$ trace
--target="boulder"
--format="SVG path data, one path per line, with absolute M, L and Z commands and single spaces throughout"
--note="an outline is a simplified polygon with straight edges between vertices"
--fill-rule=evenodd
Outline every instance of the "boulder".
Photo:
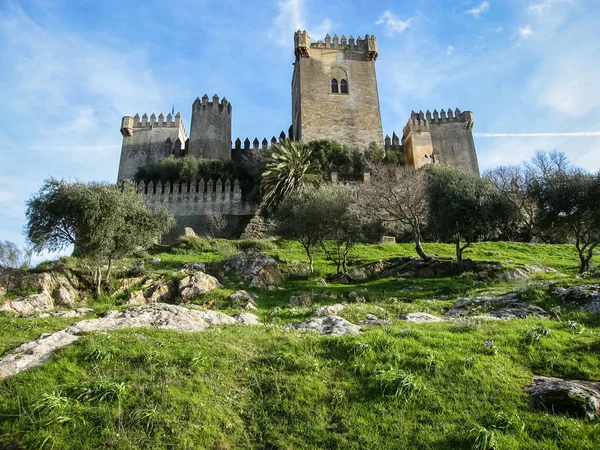
M 504 277 L 506 281 L 510 282 L 514 282 L 527 279 L 529 278 L 529 274 L 524 271 L 517 268 L 513 269 L 511 269 L 506 272 L 505 271 Z
M 78 292 L 71 287 L 71 288 L 64 285 L 59 285 L 53 293 L 53 297 L 55 301 L 57 306 L 61 306 L 69 308 L 75 308 L 77 303 L 77 298 Z
M 311 294 L 303 294 L 301 295 L 295 296 L 291 296 L 288 302 L 289 306 L 292 307 L 308 307 L 312 306 L 313 302 L 313 299 Z
M 252 310 L 256 311 L 257 309 L 257 307 L 253 304 L 249 302 L 244 307 L 244 309 L 248 310 Z
M 600 382 L 594 382 L 575 380 L 566 380 L 557 378 L 545 377 L 540 377 L 535 378 L 532 384 L 526 387 L 525 391 L 533 397 L 536 406 L 552 414 L 567 414 L 578 417 L 586 417 L 590 420 L 594 420 L 600 417 Z
M 161 259 L 157 257 L 153 257 L 149 259 L 148 258 L 148 263 L 152 265 L 157 265 L 161 263 Z
M 194 228 L 189 227 L 185 227 L 184 230 L 182 237 L 196 237 L 197 235 L 193 229 Z
M 270 256 L 260 252 L 254 248 L 234 255 L 228 259 L 225 266 L 227 270 L 233 272 L 240 277 L 251 281 L 249 287 L 255 287 L 264 288 L 270 285 L 276 285 L 280 284 L 283 278 L 282 274 L 276 262 Z
M 330 315 L 331 316 L 317 317 L 305 322 L 294 324 L 288 324 L 289 327 L 297 330 L 312 331 L 322 334 L 335 335 L 360 334 L 361 328 L 338 316 Z
M 323 279 L 319 279 L 314 281 L 314 284 L 321 287 L 327 287 L 327 282 Z
M 175 299 L 177 295 L 176 282 L 177 281 L 171 280 L 168 281 L 160 280 L 153 284 L 144 291 L 144 295 L 147 303 L 172 303 Z
M 415 313 L 401 314 L 397 316 L 401 320 L 405 320 L 409 322 L 416 323 L 425 323 L 442 322 L 446 319 L 428 313 L 420 312 L 413 312 Z
M 126 302 L 127 305 L 141 305 L 146 304 L 146 300 L 144 296 L 144 294 L 142 290 L 139 290 L 135 291 L 129 292 Z
M 179 297 L 184 301 L 188 301 L 207 293 L 210 292 L 216 288 L 222 287 L 216 278 L 201 271 L 196 271 L 187 276 L 179 281 Z
M 35 273 L 22 270 L 10 270 L 10 285 L 9 292 L 34 292 L 41 293 L 46 292 L 52 297 L 57 306 L 72 307 L 76 306 L 76 300 L 79 296 L 79 281 L 77 277 L 68 270 L 55 270 L 48 272 Z
M 201 262 L 188 262 L 183 265 L 183 269 L 187 271 L 197 271 L 206 272 L 206 267 L 205 263 Z
M 553 294 L 559 296 L 565 303 L 569 303 L 573 306 L 578 307 L 587 312 L 595 314 L 600 314 L 600 285 L 594 284 L 590 285 L 574 286 L 566 288 L 556 288 L 553 290 Z
M 336 315 L 344 309 L 344 305 L 342 304 L 337 304 L 333 305 L 330 305 L 318 307 L 314 312 L 314 316 L 319 316 Z
M 95 310 L 88 308 L 79 308 L 74 310 L 58 311 L 55 312 L 41 313 L 36 314 L 32 317 L 39 318 L 46 318 L 51 317 L 66 318 L 81 317 L 95 312 Z
M 357 325 L 390 325 L 393 323 L 389 320 L 383 319 L 380 319 L 376 316 L 372 314 L 366 314 L 366 320 L 359 321 L 358 320 Z
M 54 299 L 45 291 L 41 293 L 28 296 L 13 300 L 8 300 L 0 307 L 0 311 L 4 311 L 22 316 L 28 316 L 40 311 L 48 311 L 54 309 Z
M 487 316 L 500 319 L 509 320 L 518 318 L 535 317 L 547 317 L 546 311 L 539 307 L 522 301 L 517 293 L 511 293 L 503 296 L 491 297 L 478 297 L 459 300 L 452 307 L 445 315 L 452 317 L 457 317 L 470 315 Z
M 247 312 L 243 312 L 241 313 L 233 316 L 233 318 L 241 324 L 244 325 L 261 325 L 259 318 L 255 315 Z
M 228 307 L 244 307 L 250 304 L 255 307 L 257 306 L 255 299 L 245 290 L 238 290 L 231 294 L 228 298 Z

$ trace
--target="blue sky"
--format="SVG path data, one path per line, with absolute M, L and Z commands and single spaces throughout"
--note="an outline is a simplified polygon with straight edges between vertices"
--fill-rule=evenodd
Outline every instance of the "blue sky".
M 290 89 L 293 57 L 293 31 L 306 28 L 313 40 L 323 39 L 326 33 L 358 37 L 368 33 L 377 35 L 380 55 L 376 64 L 384 133 L 400 133 L 412 110 L 459 108 L 475 112 L 475 139 L 482 170 L 498 165 L 518 163 L 530 158 L 537 149 L 564 151 L 575 164 L 595 173 L 600 167 L 600 44 L 600 2 L 596 0 L 428 0 L 414 1 L 354 0 L 263 0 L 193 0 L 128 2 L 107 0 L 0 0 L 0 237 L 23 245 L 24 203 L 47 176 L 108 181 L 116 180 L 121 140 L 119 126 L 122 115 L 169 112 L 173 103 L 189 127 L 191 104 L 198 95 L 225 95 L 233 106 L 233 137 L 268 138 L 288 129 L 291 122 Z

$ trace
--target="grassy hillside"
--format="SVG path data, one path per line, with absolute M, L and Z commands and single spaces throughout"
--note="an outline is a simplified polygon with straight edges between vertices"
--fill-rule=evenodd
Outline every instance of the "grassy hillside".
M 137 329 L 91 334 L 58 352 L 45 365 L 0 382 L 0 443 L 13 448 L 218 449 L 596 449 L 600 448 L 600 426 L 587 420 L 548 414 L 535 408 L 524 388 L 535 375 L 600 381 L 600 318 L 562 304 L 550 295 L 546 282 L 568 285 L 594 282 L 577 276 L 577 256 L 572 246 L 481 242 L 465 252 L 473 260 L 499 262 L 511 268 L 539 265 L 559 271 L 516 283 L 478 281 L 473 277 L 425 279 L 390 277 L 356 285 L 334 284 L 319 288 L 313 280 L 332 274 L 336 267 L 321 256 L 316 262 L 317 275 L 310 277 L 287 277 L 282 290 L 245 289 L 258 295 L 258 313 L 265 327 L 226 326 L 189 334 L 152 329 Z M 383 307 L 391 319 L 400 313 L 420 311 L 442 315 L 460 297 L 521 291 L 526 299 L 553 312 L 554 318 L 505 321 L 462 319 L 444 323 L 416 324 L 399 321 L 384 327 L 365 326 L 360 336 L 325 337 L 291 330 L 285 325 L 310 318 L 311 308 L 288 308 L 289 296 L 309 292 L 341 293 L 359 291 L 358 299 L 343 299 L 349 304 L 339 315 L 353 322 L 371 313 L 381 316 Z M 42 333 L 61 329 L 74 319 L 35 319 L 0 317 L 0 351 L 5 351 Z M 234 250 L 232 241 L 211 241 L 204 252 L 175 254 L 162 247 L 153 254 L 162 260 L 154 271 L 168 275 L 187 261 L 215 262 Z M 350 255 L 354 268 L 386 258 L 415 254 L 410 244 L 358 246 Z M 300 246 L 292 243 L 260 243 L 265 252 L 275 256 L 283 269 L 306 258 Z M 196 300 L 223 299 L 240 286 L 233 275 L 223 288 Z M 425 244 L 425 250 L 445 258 L 454 255 L 451 245 Z M 107 298 L 94 306 L 98 312 L 117 307 L 119 298 Z M 321 304 L 340 302 L 332 298 Z

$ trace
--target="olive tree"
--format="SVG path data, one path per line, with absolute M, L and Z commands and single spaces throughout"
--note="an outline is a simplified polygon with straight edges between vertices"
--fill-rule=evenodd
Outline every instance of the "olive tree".
M 159 242 L 163 234 L 173 227 L 175 219 L 166 209 L 151 210 L 145 205 L 142 195 L 137 192 L 135 184 L 131 182 L 124 182 L 117 184 L 69 182 L 52 178 L 45 181 L 41 189 L 28 200 L 26 214 L 27 220 L 26 233 L 34 251 L 39 252 L 43 250 L 56 251 L 74 245 L 76 254 L 88 259 L 96 265 L 96 289 L 99 294 L 102 280 L 101 267 L 107 263 L 106 279 L 109 279 L 113 261 L 128 256 Z
M 463 259 L 462 254 L 464 250 L 480 239 L 491 236 L 501 224 L 506 222 L 514 217 L 514 206 L 502 192 L 494 187 L 489 180 L 483 179 L 472 173 L 448 166 L 429 166 L 427 170 L 429 203 L 429 220 L 431 229 L 439 238 L 452 240 L 455 245 L 457 264 L 462 267 Z
M 367 214 L 378 219 L 383 222 L 399 223 L 411 228 L 417 254 L 424 260 L 430 259 L 424 251 L 421 243 L 422 229 L 427 222 L 429 205 L 427 181 L 425 172 L 408 167 L 396 167 L 388 164 L 378 163 L 369 164 L 371 176 L 371 182 L 367 184 L 362 184 L 359 189 L 359 201 L 362 208 Z

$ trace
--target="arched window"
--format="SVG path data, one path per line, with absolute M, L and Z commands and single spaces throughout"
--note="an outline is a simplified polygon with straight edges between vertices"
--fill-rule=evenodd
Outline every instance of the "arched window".
M 340 92 L 343 94 L 347 94 L 348 92 L 348 88 L 347 81 L 344 79 L 342 79 L 340 83 Z
M 333 78 L 331 82 L 331 89 L 332 93 L 339 93 L 338 87 L 338 83 L 337 79 Z

